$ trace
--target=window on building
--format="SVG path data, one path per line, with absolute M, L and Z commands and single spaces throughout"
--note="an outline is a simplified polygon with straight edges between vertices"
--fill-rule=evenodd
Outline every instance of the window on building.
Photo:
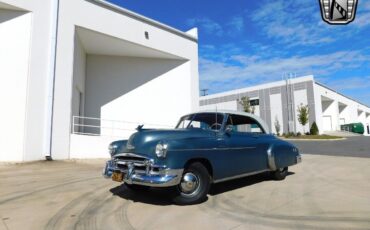
M 250 101 L 250 105 L 253 106 L 258 106 L 259 104 L 259 99 L 251 99 Z

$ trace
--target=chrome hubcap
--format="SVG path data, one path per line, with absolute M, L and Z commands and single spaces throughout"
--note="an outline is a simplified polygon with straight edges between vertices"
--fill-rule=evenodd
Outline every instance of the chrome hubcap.
M 180 186 L 179 186 L 182 193 L 189 195 L 196 193 L 196 192 L 199 187 L 199 178 L 194 174 L 190 172 L 184 174 L 181 181 Z

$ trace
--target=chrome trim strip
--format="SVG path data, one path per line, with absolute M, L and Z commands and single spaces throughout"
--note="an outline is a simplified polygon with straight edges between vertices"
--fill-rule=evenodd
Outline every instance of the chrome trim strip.
M 235 148 L 212 148 L 196 149 L 169 149 L 169 151 L 205 151 L 218 150 L 216 151 L 225 150 L 235 150 L 252 149 L 256 149 L 256 147 L 237 147 Z
M 272 151 L 272 150 L 271 146 L 267 151 L 267 153 L 268 165 L 271 171 L 273 171 L 277 170 L 276 163 L 275 164 L 275 159 L 274 155 Z
M 119 153 L 113 156 L 114 158 L 119 157 L 135 157 L 145 159 L 149 159 L 149 158 L 143 155 L 140 155 L 132 153 Z
M 146 166 L 146 164 L 142 162 L 136 161 L 132 161 L 129 160 L 125 161 L 117 161 L 116 164 L 121 165 L 128 165 L 132 164 L 136 166 L 143 167 L 141 166 Z
M 247 173 L 238 175 L 225 178 L 212 181 L 214 182 L 212 183 L 218 183 L 226 181 L 235 179 L 244 177 L 254 175 L 265 172 L 272 171 L 268 169 L 264 170 L 263 170 L 252 172 Z

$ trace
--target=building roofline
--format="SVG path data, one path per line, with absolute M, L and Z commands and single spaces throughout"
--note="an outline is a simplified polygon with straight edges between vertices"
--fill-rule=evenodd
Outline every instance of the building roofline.
M 122 7 L 112 3 L 105 0 L 87 0 L 87 1 L 96 3 L 104 7 L 117 12 L 125 15 L 134 19 L 147 23 L 151 25 L 167 31 L 175 34 L 192 41 L 197 42 L 198 42 L 198 38 L 185 32 L 181 31 L 177 29 L 162 23 L 139 14 Z
M 322 83 L 315 81 L 315 85 L 316 84 L 323 87 L 340 95 L 348 99 L 358 103 L 364 106 L 369 109 L 370 107 L 367 105 L 357 100 L 343 94 L 332 88 L 331 88 L 328 86 Z
M 245 92 L 257 90 L 267 88 L 276 87 L 281 86 L 286 84 L 286 80 L 279 80 L 281 81 L 277 81 L 256 85 L 252 86 L 233 90 L 208 95 L 199 97 L 199 100 L 204 100 L 211 99 L 219 97 L 226 96 L 233 94 L 237 94 Z M 306 75 L 308 76 L 303 76 L 295 78 L 290 78 L 290 84 L 293 84 L 306 81 L 314 81 L 314 76 L 312 75 Z

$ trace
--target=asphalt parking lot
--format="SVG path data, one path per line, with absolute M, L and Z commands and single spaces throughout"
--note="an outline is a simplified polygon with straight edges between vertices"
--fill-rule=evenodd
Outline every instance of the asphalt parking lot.
M 370 158 L 370 137 L 362 136 L 358 136 L 356 137 L 348 137 L 344 140 L 324 141 L 290 141 L 298 147 L 302 153 L 306 153 L 318 155 L 342 156 L 344 156 Z
M 219 184 L 213 187 L 207 201 L 199 205 L 187 206 L 177 206 L 170 203 L 168 192 L 161 190 L 152 190 L 140 193 L 134 193 L 116 183 L 101 177 L 103 160 L 81 161 L 40 162 L 14 165 L 0 165 L 0 229 L 105 229 L 370 229 L 370 158 L 321 156 L 317 155 L 304 155 L 302 164 L 292 167 L 290 175 L 283 181 L 273 181 L 265 174 L 240 179 Z

